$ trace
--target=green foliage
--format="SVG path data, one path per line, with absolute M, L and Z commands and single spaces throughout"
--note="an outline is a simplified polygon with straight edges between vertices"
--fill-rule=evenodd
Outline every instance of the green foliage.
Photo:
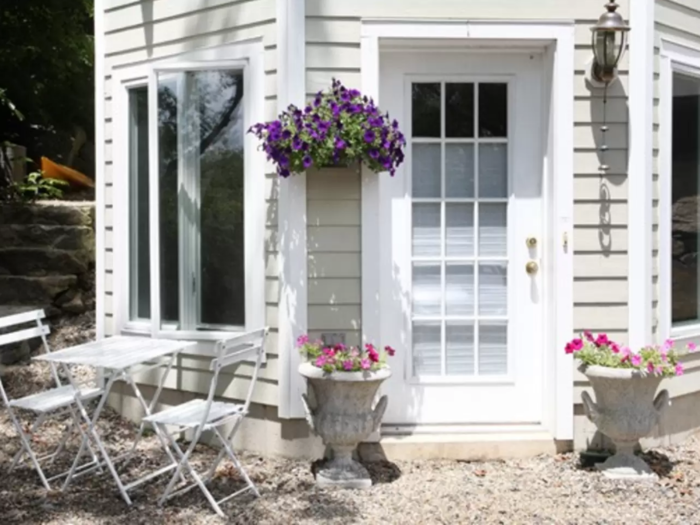
M 43 177 L 41 172 L 33 172 L 28 175 L 23 182 L 14 184 L 14 188 L 18 197 L 25 201 L 30 202 L 43 199 L 48 200 L 59 199 L 63 197 L 64 190 L 69 187 L 68 183 L 61 180 Z

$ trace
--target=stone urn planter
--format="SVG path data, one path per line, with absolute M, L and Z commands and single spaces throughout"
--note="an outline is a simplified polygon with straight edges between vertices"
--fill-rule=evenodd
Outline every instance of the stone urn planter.
M 387 405 L 387 396 L 382 396 L 374 407 L 373 403 L 381 383 L 391 375 L 390 369 L 386 367 L 376 370 L 352 371 L 348 372 L 336 371 L 329 373 L 308 363 L 302 363 L 298 371 L 307 379 L 308 395 L 302 395 L 307 415 L 307 420 L 313 432 L 321 437 L 324 443 L 331 451 L 331 457 L 316 474 L 317 485 L 323 487 L 332 486 L 346 488 L 370 488 L 372 483 L 367 470 L 352 458 L 353 452 L 361 442 L 378 429 Z
M 584 391 L 582 397 L 585 414 L 595 424 L 599 431 L 608 436 L 616 445 L 616 453 L 605 461 L 597 466 L 607 477 L 619 479 L 631 479 L 635 480 L 654 479 L 656 476 L 646 463 L 634 454 L 634 448 L 639 439 L 648 435 L 658 423 L 663 410 L 669 405 L 669 394 L 667 390 L 662 390 L 655 396 L 658 387 L 663 378 L 658 375 L 645 373 L 635 369 L 610 368 L 601 366 L 588 366 L 584 364 L 578 368 L 590 380 L 597 401 L 593 401 L 588 393 Z

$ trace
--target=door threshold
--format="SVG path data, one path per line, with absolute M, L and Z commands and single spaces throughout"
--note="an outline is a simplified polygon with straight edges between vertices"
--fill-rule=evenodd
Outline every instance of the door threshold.
M 516 434 L 532 434 L 543 433 L 551 436 L 550 432 L 540 423 L 526 423 L 522 424 L 464 424 L 460 425 L 438 424 L 405 425 L 387 424 L 381 425 L 381 437 L 400 437 L 428 435 L 433 437 L 443 435 L 447 435 L 482 436 L 486 434 L 494 434 L 506 436 L 506 439 L 512 439 L 507 437 Z

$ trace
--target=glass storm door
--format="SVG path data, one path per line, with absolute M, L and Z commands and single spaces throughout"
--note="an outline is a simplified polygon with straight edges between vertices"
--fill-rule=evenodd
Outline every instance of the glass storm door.
M 518 423 L 537 424 L 542 418 L 542 307 L 541 246 L 543 240 L 541 102 L 541 56 L 427 54 L 420 62 L 400 53 L 393 53 L 382 70 L 381 104 L 388 102 L 390 114 L 397 114 L 407 136 L 407 160 L 401 172 L 381 189 L 387 242 L 381 278 L 387 285 L 381 299 L 382 343 L 401 348 L 392 364 L 394 375 L 388 383 L 390 401 L 384 427 L 425 424 Z

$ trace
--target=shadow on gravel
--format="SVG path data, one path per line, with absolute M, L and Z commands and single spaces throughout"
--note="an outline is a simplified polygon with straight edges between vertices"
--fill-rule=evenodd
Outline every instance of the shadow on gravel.
M 402 473 L 399 467 L 393 462 L 386 460 L 379 459 L 371 461 L 359 461 L 367 470 L 373 485 L 391 483 L 395 481 L 401 477 Z M 319 459 L 311 463 L 311 472 L 315 479 L 318 472 L 322 467 L 326 460 L 324 459 Z
M 657 475 L 661 478 L 670 477 L 677 463 L 669 458 L 667 455 L 654 450 L 643 451 L 636 454 L 644 460 Z M 601 463 L 613 455 L 611 452 L 599 451 L 584 451 L 579 454 L 579 461 L 576 466 L 579 470 L 588 471 L 596 471 L 596 464 Z

